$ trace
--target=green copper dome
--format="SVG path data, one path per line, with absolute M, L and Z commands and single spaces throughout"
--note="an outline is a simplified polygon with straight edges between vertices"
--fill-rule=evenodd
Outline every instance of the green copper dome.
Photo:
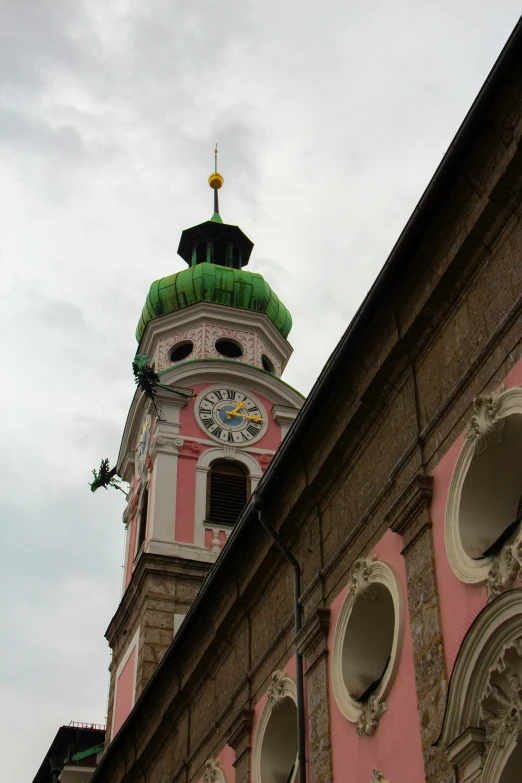
M 149 321 L 168 313 L 174 312 L 198 302 L 209 302 L 266 314 L 285 339 L 291 330 L 292 320 L 289 312 L 260 274 L 207 262 L 203 262 L 154 282 L 151 287 L 136 331 L 136 337 L 139 342 Z

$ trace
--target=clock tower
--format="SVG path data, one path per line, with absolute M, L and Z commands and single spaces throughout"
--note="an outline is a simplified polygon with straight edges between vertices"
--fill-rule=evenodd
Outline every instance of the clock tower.
M 136 331 L 139 354 L 144 354 L 160 380 L 153 402 L 137 389 L 128 414 L 118 460 L 118 473 L 130 485 L 124 517 L 126 540 L 122 599 L 106 635 L 113 652 L 107 722 L 107 743 L 115 736 L 177 631 L 204 578 L 224 546 L 243 507 L 270 462 L 302 404 L 304 398 L 280 379 L 292 351 L 287 339 L 291 326 L 291 315 L 261 275 L 246 269 L 254 245 L 237 226 L 222 223 L 217 194 L 224 182 L 216 167 L 208 182 L 214 192 L 214 213 L 210 220 L 183 231 L 177 252 L 189 267 L 152 283 Z

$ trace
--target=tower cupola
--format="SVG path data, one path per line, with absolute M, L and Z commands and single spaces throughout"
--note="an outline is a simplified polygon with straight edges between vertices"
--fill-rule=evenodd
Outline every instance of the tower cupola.
M 242 269 L 248 264 L 253 247 L 253 243 L 238 226 L 223 223 L 219 210 L 218 192 L 225 182 L 217 170 L 217 144 L 215 154 L 215 170 L 209 177 L 209 184 L 214 192 L 214 211 L 212 219 L 182 231 L 178 253 L 188 265 L 188 269 L 168 276 L 154 282 L 151 286 L 136 331 L 136 339 L 140 342 L 147 324 L 152 320 L 200 302 L 207 302 L 266 314 L 283 337 L 287 338 L 292 326 L 292 319 L 289 312 L 261 275 Z

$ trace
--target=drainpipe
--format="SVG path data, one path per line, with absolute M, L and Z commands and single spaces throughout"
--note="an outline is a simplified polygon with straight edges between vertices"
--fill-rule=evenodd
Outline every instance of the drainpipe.
M 292 567 L 294 579 L 294 612 L 296 637 L 302 627 L 302 608 L 299 600 L 301 592 L 300 577 L 300 567 L 298 562 L 272 526 L 265 511 L 265 500 L 255 492 L 252 496 L 252 507 L 256 511 L 259 521 L 273 540 L 283 556 Z M 303 660 L 300 652 L 296 649 L 295 655 L 296 661 L 297 720 L 298 760 L 298 783 L 306 783 L 305 725 Z

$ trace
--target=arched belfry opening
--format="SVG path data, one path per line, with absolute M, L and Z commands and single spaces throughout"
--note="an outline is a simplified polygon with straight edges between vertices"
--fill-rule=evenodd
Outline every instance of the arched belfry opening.
M 139 553 L 145 541 L 146 533 L 148 509 L 148 496 L 149 498 L 148 488 L 145 488 L 141 500 L 138 521 L 138 526 L 136 546 L 136 555 Z
M 207 503 L 206 518 L 207 522 L 217 525 L 233 526 L 237 520 L 250 495 L 250 480 L 248 470 L 242 463 L 231 460 L 218 459 L 211 464 L 208 476 L 207 487 Z

